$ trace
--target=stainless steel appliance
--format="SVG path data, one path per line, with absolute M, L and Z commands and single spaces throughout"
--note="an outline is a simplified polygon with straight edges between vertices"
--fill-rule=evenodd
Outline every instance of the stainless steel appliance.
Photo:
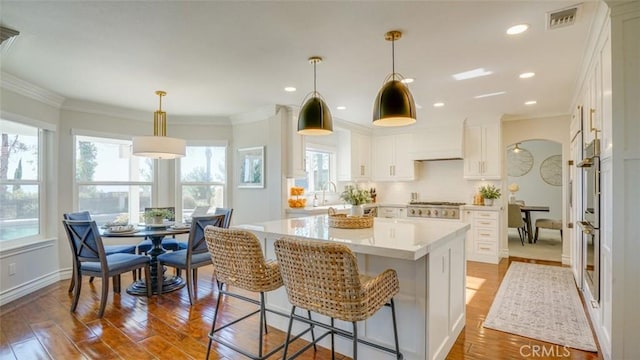
M 599 267 L 600 257 L 600 240 L 599 236 L 600 214 L 600 144 L 599 139 L 595 139 L 585 147 L 584 154 L 584 159 L 577 165 L 583 169 L 583 218 L 579 223 L 582 229 L 583 235 L 583 275 L 594 300 L 599 301 L 600 297 L 599 283 L 600 275 Z
M 466 203 L 444 202 L 427 202 L 415 201 L 408 204 L 407 209 L 407 217 L 422 218 L 447 219 L 460 220 L 460 206 Z

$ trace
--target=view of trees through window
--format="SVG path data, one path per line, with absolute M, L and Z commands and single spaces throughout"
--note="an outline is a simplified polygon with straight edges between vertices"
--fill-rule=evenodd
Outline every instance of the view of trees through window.
M 226 146 L 187 146 L 186 152 L 186 156 L 180 159 L 180 171 L 182 206 L 183 216 L 188 218 L 195 208 L 199 206 L 207 206 L 213 209 L 216 207 L 224 207 L 224 196 L 226 180 Z
M 326 187 L 329 181 L 335 181 L 332 179 L 331 166 L 331 161 L 333 154 L 332 152 L 308 148 L 306 151 L 306 170 L 307 176 L 303 179 L 296 179 L 294 185 L 305 188 L 305 192 L 321 192 L 325 186 Z
M 127 140 L 84 136 L 76 136 L 76 148 L 75 171 L 78 199 L 78 210 L 89 211 L 98 224 L 109 222 L 130 222 L 135 223 L 143 221 L 141 217 L 145 207 L 151 207 L 152 203 L 153 171 L 153 159 L 131 156 L 131 141 Z
M 38 235 L 40 231 L 40 180 L 39 162 L 40 130 L 34 127 L 0 119 L 1 139 L 0 164 L 0 240 L 8 240 Z

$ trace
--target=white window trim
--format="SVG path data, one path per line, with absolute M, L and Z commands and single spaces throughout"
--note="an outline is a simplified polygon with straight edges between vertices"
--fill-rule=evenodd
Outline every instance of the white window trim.
M 305 149 L 305 160 L 306 158 L 306 151 L 308 150 L 326 152 L 330 153 L 330 181 L 337 185 L 337 147 L 328 145 L 307 142 Z M 315 195 L 322 194 L 322 189 L 317 191 L 309 191 L 308 194 L 313 194 Z M 305 162 L 306 165 L 306 159 Z

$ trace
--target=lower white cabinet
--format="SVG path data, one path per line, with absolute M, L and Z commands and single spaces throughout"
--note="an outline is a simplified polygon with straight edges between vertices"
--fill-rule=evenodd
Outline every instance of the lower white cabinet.
M 402 207 L 396 206 L 387 206 L 381 205 L 383 206 L 378 206 L 377 211 L 377 216 L 385 218 L 407 218 L 407 211 L 406 206 Z
M 492 208 L 488 209 L 464 209 L 465 221 L 471 225 L 471 229 L 467 234 L 466 244 L 467 254 L 467 260 L 474 261 L 497 264 L 500 260 L 499 251 L 500 225 L 500 213 L 499 208 Z

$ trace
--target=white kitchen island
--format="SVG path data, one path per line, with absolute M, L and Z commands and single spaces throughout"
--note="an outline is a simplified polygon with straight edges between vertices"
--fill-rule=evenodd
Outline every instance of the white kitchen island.
M 405 359 L 444 359 L 448 353 L 465 324 L 465 284 L 466 278 L 465 235 L 471 226 L 463 222 L 416 219 L 397 219 L 375 218 L 374 227 L 366 229 L 338 229 L 329 227 L 327 215 L 319 215 L 235 226 L 234 228 L 249 230 L 261 238 L 266 258 L 275 258 L 273 242 L 285 235 L 315 240 L 330 241 L 345 244 L 356 254 L 360 272 L 369 275 L 376 275 L 388 268 L 395 269 L 399 276 L 400 292 L 395 297 L 397 321 L 400 347 Z M 358 333 L 361 338 L 394 348 L 391 316 L 389 309 L 385 307 L 368 320 L 358 324 Z M 267 306 L 288 313 L 291 308 L 284 288 L 267 294 Z M 391 355 L 361 344 L 358 350 L 360 359 L 393 359 Z M 336 337 L 336 351 L 347 356 L 351 356 L 351 343 L 347 339 Z M 268 324 L 285 331 L 288 319 L 269 314 Z M 350 331 L 351 323 L 335 322 L 342 328 Z M 321 345 L 329 347 L 328 339 L 324 339 Z M 314 319 L 329 320 L 314 314 Z

